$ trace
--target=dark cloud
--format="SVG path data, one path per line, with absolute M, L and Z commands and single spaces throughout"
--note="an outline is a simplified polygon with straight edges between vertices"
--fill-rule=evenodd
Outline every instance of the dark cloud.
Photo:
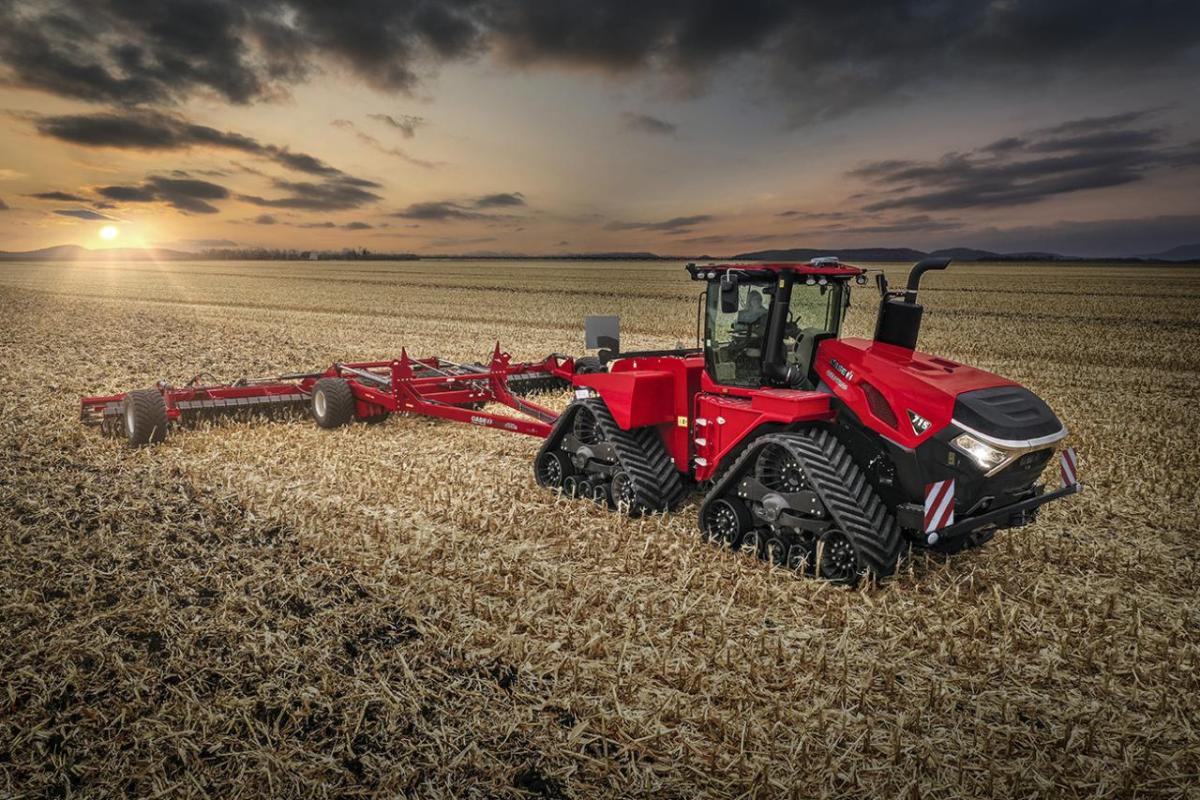
M 417 129 L 426 125 L 426 120 L 420 116 L 408 115 L 395 115 L 381 114 L 369 114 L 370 118 L 383 123 L 399 131 L 404 138 L 410 139 L 414 137 Z
M 61 191 L 49 191 L 45 192 L 35 193 L 26 196 L 37 199 L 64 202 L 88 202 L 87 198 Z
M 343 230 L 366 230 L 374 228 L 371 224 L 359 221 L 356 221 L 347 223 L 340 226 Z
M 479 208 L 512 207 L 527 205 L 523 193 L 517 192 L 512 193 L 498 193 L 485 195 L 475 199 L 473 203 L 474 207 Z
M 1006 137 L 970 153 L 952 152 L 935 161 L 889 160 L 867 163 L 848 173 L 871 184 L 874 191 L 863 193 L 862 197 L 879 196 L 862 207 L 868 212 L 904 208 L 925 211 L 941 211 L 953 209 L 1010 207 L 1034 203 L 1053 196 L 1128 184 L 1143 180 L 1149 172 L 1168 166 L 1187 167 L 1200 155 L 1200 147 L 1171 145 L 1162 128 L 1120 128 L 1121 121 L 1142 120 L 1147 112 L 1133 112 L 1108 117 L 1069 121 L 1019 137 Z
M 710 74 L 735 60 L 786 99 L 798 119 L 828 116 L 875 103 L 901 101 L 943 85 L 1052 85 L 1066 77 L 1102 86 L 1138 86 L 1195 56 L 1200 4 L 1177 1 L 1108 0 L 1099 11 L 1091 0 L 971 0 L 931 3 L 927 0 L 895 0 L 889 3 L 747 0 L 737 3 L 613 0 L 414 0 L 405 3 L 388 0 L 275 0 L 263 3 L 236 3 L 231 0 L 69 0 L 60 3 L 0 2 L 0 57 L 13 83 L 91 102 L 164 105 L 207 93 L 236 104 L 274 98 L 328 64 L 345 69 L 374 88 L 412 92 L 429 67 L 491 51 L 501 60 L 520 65 L 575 66 L 634 76 L 652 70 L 698 85 Z
M 465 200 L 444 200 L 413 203 L 405 209 L 392 215 L 400 218 L 429 221 L 455 221 L 485 219 L 495 220 L 512 219 L 512 215 L 484 213 L 487 209 L 522 207 L 526 205 L 525 196 L 520 192 L 489 194 Z
M 262 214 L 250 220 L 255 224 L 262 225 L 274 225 L 278 223 L 278 219 L 272 215 L 266 214 Z
M 108 216 L 98 212 L 86 209 L 66 209 L 62 210 L 56 210 L 52 213 L 62 216 L 85 220 L 95 220 L 116 221 L 113 217 Z
M 378 187 L 378 184 L 360 179 L 335 179 L 320 183 L 277 180 L 273 182 L 276 188 L 287 193 L 284 197 L 269 198 L 253 195 L 240 195 L 239 199 L 261 207 L 322 211 L 354 209 L 381 200 L 380 196 L 367 189 Z
M 656 222 L 633 222 L 613 221 L 604 226 L 605 230 L 615 231 L 638 230 L 663 232 L 675 234 L 689 232 L 694 226 L 714 220 L 713 215 L 701 214 L 700 215 L 682 216 Z
M 779 239 L 784 237 L 774 234 L 751 234 L 747 235 L 731 234 L 715 234 L 679 239 L 678 242 L 693 245 L 708 245 L 738 243 L 749 243 L 769 241 Z
M 811 232 L 857 234 L 885 234 L 918 232 L 923 233 L 957 230 L 964 228 L 964 224 L 956 219 L 939 219 L 926 214 L 919 214 L 888 221 L 875 222 L 865 221 L 857 221 L 846 224 L 825 225 L 814 228 Z
M 156 195 L 150 188 L 142 186 L 114 185 L 96 188 L 97 193 L 104 197 L 121 202 L 152 202 L 156 199 Z
M 677 125 L 647 114 L 628 112 L 623 112 L 622 117 L 624 124 L 628 129 L 651 134 L 673 136 L 677 130 Z
M 114 203 L 103 201 L 92 202 L 93 207 L 97 209 L 113 209 L 117 207 Z
M 193 123 L 179 116 L 153 111 L 122 111 L 87 114 L 35 117 L 34 124 L 38 132 L 45 136 L 81 146 L 144 150 L 183 150 L 195 147 L 204 147 L 237 151 L 263 158 L 288 169 L 328 178 L 345 177 L 344 173 L 312 155 L 294 152 L 285 147 L 264 143 L 244 135 Z
M 169 178 L 161 176 L 151 176 L 139 185 L 116 185 L 96 188 L 96 193 L 111 200 L 122 202 L 164 202 L 177 209 L 185 212 L 211 214 L 220 210 L 207 201 L 227 199 L 231 193 L 226 187 L 206 181 L 189 178 Z
M 384 154 L 396 157 L 413 165 L 428 169 L 432 169 L 442 165 L 440 163 L 422 159 L 413 156 L 400 148 L 387 146 L 375 137 L 359 129 L 352 121 L 345 119 L 335 119 L 330 123 L 335 127 L 352 132 L 363 143 Z
M 470 210 L 455 201 L 430 201 L 414 203 L 402 211 L 396 212 L 394 216 L 407 219 L 430 221 L 448 221 L 478 219 L 486 219 L 487 215 Z
M 1162 110 L 1157 108 L 1149 108 L 1129 111 L 1103 116 L 1082 118 L 1070 120 L 1037 130 L 1035 133 L 1041 134 L 1074 136 L 1123 127 L 1145 120 Z

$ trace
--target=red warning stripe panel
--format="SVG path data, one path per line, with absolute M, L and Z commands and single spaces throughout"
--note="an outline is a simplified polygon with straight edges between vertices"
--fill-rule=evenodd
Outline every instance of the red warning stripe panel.
M 1078 484 L 1077 454 L 1073 447 L 1068 447 L 1060 454 L 1060 474 L 1064 487 L 1074 486 Z
M 955 480 L 949 479 L 927 485 L 925 490 L 924 513 L 925 533 L 931 533 L 954 523 Z

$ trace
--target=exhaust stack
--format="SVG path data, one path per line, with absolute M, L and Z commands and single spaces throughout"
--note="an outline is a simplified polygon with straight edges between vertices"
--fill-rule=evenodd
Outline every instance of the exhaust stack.
M 874 337 L 875 341 L 912 349 L 916 348 L 924 309 L 917 301 L 920 281 L 924 273 L 931 270 L 941 270 L 947 268 L 952 260 L 948 258 L 929 258 L 918 262 L 910 272 L 906 288 L 903 293 L 889 291 L 882 275 L 879 284 L 882 296 Z

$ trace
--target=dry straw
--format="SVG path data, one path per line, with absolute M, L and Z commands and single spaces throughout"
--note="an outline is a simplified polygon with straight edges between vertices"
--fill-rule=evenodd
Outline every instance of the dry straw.
M 929 279 L 924 343 L 929 349 L 1014 376 L 1048 399 L 1074 430 L 1090 489 L 1074 502 L 1051 505 L 1035 527 L 1001 535 L 984 550 L 947 561 L 915 555 L 886 587 L 848 593 L 699 543 L 692 509 L 635 522 L 537 490 L 530 475 L 536 440 L 410 417 L 326 433 L 301 419 L 205 425 L 137 453 L 77 426 L 75 397 L 205 371 L 230 377 L 410 351 L 476 360 L 499 338 L 521 358 L 577 349 L 584 312 L 621 312 L 631 344 L 670 345 L 693 329 L 692 289 L 677 266 L 583 265 L 322 264 L 0 265 L 0 292 L 7 318 L 0 346 L 0 796 L 141 797 L 594 797 L 598 796 L 1181 797 L 1200 782 L 1197 456 L 1200 278 L 1194 271 L 1101 269 L 959 268 Z M 859 290 L 850 323 L 859 335 L 868 329 L 874 298 Z M 1171 283 L 1170 296 L 1145 299 L 1147 280 Z

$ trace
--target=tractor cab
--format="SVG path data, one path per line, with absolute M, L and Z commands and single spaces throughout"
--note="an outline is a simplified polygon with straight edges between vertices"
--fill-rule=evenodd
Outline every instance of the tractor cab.
M 849 300 L 849 280 L 864 282 L 862 269 L 839 264 L 835 257 L 802 264 L 687 265 L 693 280 L 707 280 L 703 345 L 706 373 L 715 384 L 744 388 L 776 387 L 800 389 L 815 389 L 814 361 L 819 342 L 839 336 L 843 315 Z

